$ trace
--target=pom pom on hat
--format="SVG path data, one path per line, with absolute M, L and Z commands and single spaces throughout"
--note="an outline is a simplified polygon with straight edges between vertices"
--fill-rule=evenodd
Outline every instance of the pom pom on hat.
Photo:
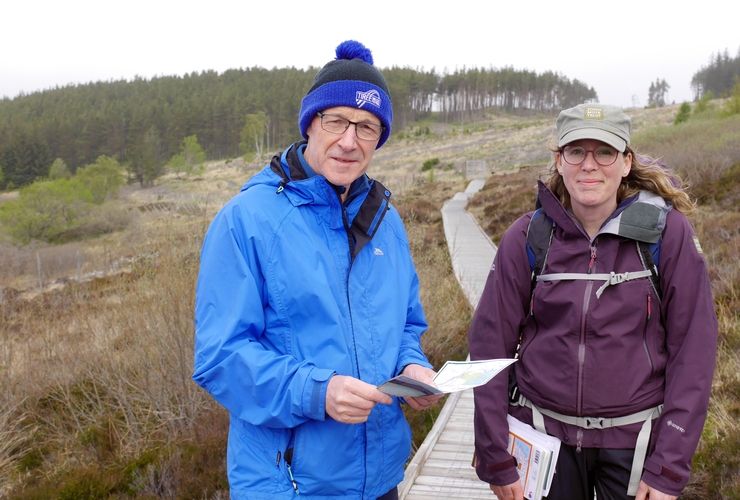
M 374 63 L 371 51 L 365 47 L 362 43 L 352 40 L 348 40 L 341 43 L 336 49 L 336 60 L 347 59 L 360 59 L 373 66 Z
M 308 138 L 306 132 L 317 113 L 333 107 L 345 106 L 365 110 L 377 116 L 384 127 L 376 149 L 380 148 L 386 141 L 390 135 L 393 116 L 391 99 L 387 84 L 381 73 L 374 65 L 371 51 L 361 43 L 353 40 L 347 40 L 338 45 L 335 52 L 336 58 L 325 65 L 316 75 L 312 84 L 302 102 L 299 117 L 299 128 L 303 137 Z

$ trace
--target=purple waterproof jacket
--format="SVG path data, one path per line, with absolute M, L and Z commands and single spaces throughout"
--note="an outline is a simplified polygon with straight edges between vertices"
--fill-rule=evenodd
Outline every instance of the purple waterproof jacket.
M 532 212 L 517 220 L 503 236 L 468 334 L 471 360 L 514 357 L 521 332 L 520 358 L 515 369 L 520 392 L 536 405 L 566 415 L 592 417 L 616 417 L 629 415 L 665 403 L 663 413 L 654 422 L 642 478 L 647 484 L 667 494 L 678 495 L 688 480 L 691 460 L 704 426 L 715 363 L 718 326 L 705 259 L 688 219 L 675 209 L 665 214 L 659 258 L 660 283 L 664 295 L 661 303 L 647 277 L 606 287 L 598 299 L 596 293 L 604 281 L 587 280 L 539 282 L 531 295 L 531 271 L 526 248 L 526 234 Z M 644 270 L 634 240 L 606 232 L 634 200 L 624 200 L 592 241 L 548 188 L 539 182 L 539 200 L 555 226 L 544 273 L 588 273 L 632 272 Z M 485 385 L 475 389 L 475 445 L 477 475 L 485 482 L 503 486 L 518 481 L 518 475 L 507 449 L 508 437 L 507 412 L 532 425 L 531 409 L 508 404 L 507 378 L 503 373 Z M 567 444 L 587 448 L 634 448 L 641 423 L 603 429 L 581 429 L 544 416 L 547 432 Z

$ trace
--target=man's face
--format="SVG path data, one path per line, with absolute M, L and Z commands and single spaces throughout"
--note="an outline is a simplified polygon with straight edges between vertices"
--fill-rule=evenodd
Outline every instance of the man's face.
M 350 125 L 344 133 L 338 134 L 331 133 L 322 129 L 320 116 L 316 115 L 307 130 L 308 142 L 304 153 L 304 157 L 313 170 L 318 174 L 322 175 L 332 184 L 346 187 L 345 198 L 352 182 L 362 176 L 368 168 L 378 142 L 359 139 L 356 134 L 355 125 Z M 336 115 L 353 122 L 365 122 L 380 125 L 380 119 L 368 111 L 342 106 L 325 109 L 322 114 Z

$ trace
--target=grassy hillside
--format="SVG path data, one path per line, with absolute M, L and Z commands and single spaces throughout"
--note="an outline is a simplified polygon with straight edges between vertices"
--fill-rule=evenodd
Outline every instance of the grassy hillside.
M 125 229 L 87 240 L 55 245 L 40 244 L 19 248 L 0 240 L 0 284 L 3 294 L 0 309 L 0 498 L 36 499 L 47 498 L 226 498 L 225 449 L 228 421 L 226 413 L 189 379 L 192 371 L 194 290 L 201 242 L 213 214 L 262 166 L 237 160 L 211 163 L 202 175 L 178 179 L 174 174 L 161 177 L 149 190 L 133 186 L 123 189 L 119 197 L 131 219 Z M 393 203 L 404 219 L 420 280 L 422 298 L 430 328 L 424 337 L 424 348 L 437 368 L 447 359 L 463 359 L 467 352 L 466 335 L 472 313 L 452 273 L 439 210 L 444 202 L 467 185 L 460 173 L 466 160 L 485 159 L 492 172 L 484 190 L 471 202 L 471 209 L 495 242 L 514 219 L 532 208 L 537 172 L 549 161 L 545 141 L 555 131 L 553 116 L 488 115 L 464 124 L 415 123 L 377 152 L 369 173 L 394 191 Z M 689 494 L 696 498 L 731 498 L 737 487 L 739 438 L 736 426 L 740 388 L 738 373 L 740 280 L 736 256 L 740 243 L 738 202 L 738 157 L 699 176 L 691 190 L 702 202 L 693 221 L 706 252 L 721 320 L 721 349 L 709 423 L 696 460 Z M 696 153 L 693 148 L 682 153 L 675 148 L 709 126 L 689 122 L 676 129 L 669 127 L 678 107 L 631 111 L 640 149 L 667 157 L 670 151 L 680 159 Z M 417 447 L 440 408 L 423 413 L 409 412 Z M 704 141 L 709 144 L 729 133 L 717 148 L 732 147 L 735 122 L 725 122 Z M 436 169 L 422 172 L 424 161 L 439 159 Z M 678 141 L 671 139 L 676 131 L 686 134 Z

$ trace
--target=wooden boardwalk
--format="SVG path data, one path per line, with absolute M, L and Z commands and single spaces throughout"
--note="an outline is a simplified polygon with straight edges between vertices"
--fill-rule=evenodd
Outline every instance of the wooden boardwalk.
M 473 417 L 474 404 L 472 391 L 467 390 L 451 394 L 427 437 L 406 469 L 404 480 L 398 487 L 400 500 L 422 500 L 460 498 L 492 500 L 496 498 L 487 484 L 479 480 L 471 464 L 474 444 Z M 484 183 L 483 178 L 471 181 L 465 193 L 457 193 L 442 209 L 444 228 L 455 274 L 471 305 L 477 307 L 497 248 L 478 225 L 474 218 L 465 209 L 468 199 L 481 189 Z

